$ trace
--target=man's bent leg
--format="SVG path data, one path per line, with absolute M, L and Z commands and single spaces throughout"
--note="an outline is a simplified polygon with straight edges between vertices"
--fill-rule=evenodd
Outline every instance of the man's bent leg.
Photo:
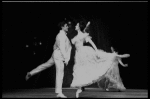
M 42 64 L 37 67 L 31 71 L 27 73 L 26 78 L 26 80 L 30 79 L 28 78 L 42 71 L 47 68 L 52 66 L 52 64 L 53 66 L 55 62 L 54 61 L 53 57 L 51 57 L 48 61 L 48 62 Z

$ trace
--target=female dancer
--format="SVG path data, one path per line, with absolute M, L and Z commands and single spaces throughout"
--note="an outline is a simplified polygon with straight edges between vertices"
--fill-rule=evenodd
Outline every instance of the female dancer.
M 81 25 L 78 23 L 77 23 L 76 27 L 76 31 L 79 33 L 72 39 L 72 43 L 75 44 L 76 50 L 75 60 L 75 64 L 73 70 L 73 77 L 74 77 L 72 82 L 71 87 L 77 87 L 78 89 L 76 93 L 76 97 L 78 98 L 80 93 L 82 92 L 81 87 L 89 85 L 94 83 L 98 81 L 112 66 L 112 61 L 113 57 L 115 57 L 120 56 L 115 53 L 108 53 L 98 49 L 97 48 L 91 39 L 91 38 L 88 33 L 85 32 L 85 30 L 86 28 L 82 31 L 84 31 L 83 33 L 80 28 Z M 84 41 L 85 42 L 89 42 L 92 46 L 93 47 L 87 46 L 83 46 Z M 86 27 L 90 24 L 90 22 L 89 21 Z

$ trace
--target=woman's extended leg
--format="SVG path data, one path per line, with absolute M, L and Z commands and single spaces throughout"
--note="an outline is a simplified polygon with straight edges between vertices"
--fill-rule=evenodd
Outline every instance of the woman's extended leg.
M 80 86 L 77 90 L 76 94 L 76 98 L 79 98 L 79 94 L 82 92 L 82 88 Z

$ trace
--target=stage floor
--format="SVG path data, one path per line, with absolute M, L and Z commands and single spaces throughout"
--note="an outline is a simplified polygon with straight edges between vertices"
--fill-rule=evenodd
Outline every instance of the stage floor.
M 148 98 L 148 90 L 134 89 L 128 89 L 124 92 L 106 92 L 98 88 L 85 88 L 85 91 L 81 93 L 79 98 Z M 2 93 L 2 98 L 56 98 L 56 96 L 54 88 L 42 88 L 38 89 L 16 89 L 4 91 Z M 76 89 L 70 88 L 63 88 L 63 93 L 69 98 L 75 98 Z

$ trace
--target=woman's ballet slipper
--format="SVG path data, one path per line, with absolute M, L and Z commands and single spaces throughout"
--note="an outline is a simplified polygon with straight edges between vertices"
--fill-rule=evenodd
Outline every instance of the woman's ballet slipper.
M 78 89 L 76 93 L 76 98 L 79 98 L 79 94 L 83 91 L 80 89 Z

